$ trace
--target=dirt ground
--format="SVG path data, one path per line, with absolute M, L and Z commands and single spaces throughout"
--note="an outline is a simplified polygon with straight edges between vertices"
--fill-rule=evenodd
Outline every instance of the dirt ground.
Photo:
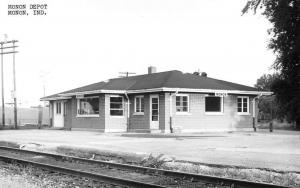
M 169 134 L 140 134 L 128 133 L 124 134 L 120 133 L 105 133 L 82 131 L 44 130 L 2 130 L 0 133 L 0 141 L 5 141 L 37 146 L 46 150 L 52 150 L 59 146 L 81 147 L 106 151 L 117 153 L 119 152 L 140 155 L 148 155 L 151 153 L 155 155 L 163 154 L 169 157 L 174 157 L 178 160 L 182 160 L 205 163 L 244 166 L 252 168 L 266 168 L 284 171 L 293 171 L 300 172 L 300 132 L 292 131 L 277 131 L 270 133 L 265 130 L 260 130 L 256 133 L 252 132 L 216 133 L 180 134 L 175 135 Z

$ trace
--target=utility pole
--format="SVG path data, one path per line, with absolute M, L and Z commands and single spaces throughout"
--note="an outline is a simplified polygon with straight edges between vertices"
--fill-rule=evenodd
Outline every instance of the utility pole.
M 5 112 L 4 93 L 4 85 L 3 66 L 3 55 L 8 54 L 13 54 L 13 82 L 14 88 L 13 92 L 14 106 L 14 128 L 17 129 L 17 107 L 16 88 L 16 80 L 15 61 L 15 53 L 19 53 L 14 49 L 19 46 L 15 46 L 15 43 L 19 41 L 16 40 L 6 41 L 0 42 L 1 46 L 1 74 L 2 92 L 2 123 L 4 127 L 5 125 Z M 12 48 L 12 51 L 3 52 L 4 49 L 9 49 Z M 7 46 L 4 46 L 5 45 Z
M 2 125 L 4 128 L 5 124 L 5 110 L 4 95 L 4 80 L 3 71 L 4 73 L 3 68 L 3 44 L 1 41 L 1 78 L 2 94 Z
M 15 125 L 14 123 L 14 127 L 15 129 L 19 128 L 17 126 L 17 105 L 16 90 L 16 77 L 15 62 L 15 53 L 13 53 L 13 77 L 14 91 L 13 95 L 14 101 L 14 121 Z M 17 41 L 13 41 L 13 52 L 15 52 L 15 42 Z

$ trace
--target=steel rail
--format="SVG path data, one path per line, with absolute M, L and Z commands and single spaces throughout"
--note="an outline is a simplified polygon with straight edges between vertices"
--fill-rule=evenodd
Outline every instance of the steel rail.
M 121 186 L 134 187 L 141 188 L 139 187 L 152 188 L 166 188 L 166 187 L 158 185 L 145 183 L 121 178 L 118 178 L 101 174 L 93 173 L 81 170 L 77 170 L 69 168 L 52 165 L 44 163 L 34 162 L 29 160 L 19 159 L 17 158 L 0 155 L 0 159 L 4 161 L 15 162 L 30 165 L 44 169 L 51 171 L 58 172 L 65 174 L 74 175 L 76 176 L 90 178 L 99 181 L 105 182 L 107 183 Z
M 110 162 L 104 161 L 87 159 L 76 157 L 64 155 L 53 154 L 49 153 L 26 150 L 24 150 L 15 148 L 0 146 L 0 149 L 7 150 L 22 152 L 38 155 L 43 155 L 56 158 L 65 159 L 75 160 L 83 162 L 92 163 L 97 164 L 104 165 L 116 168 L 128 170 L 138 171 L 146 173 L 152 173 L 181 178 L 186 179 L 191 179 L 195 181 L 200 181 L 209 183 L 229 185 L 235 188 L 257 188 L 255 187 L 264 188 L 289 188 L 291 187 L 266 183 L 249 181 L 236 179 L 226 178 L 214 176 L 204 175 L 189 173 L 175 171 L 158 169 L 154 168 L 144 167 L 133 165 L 117 163 Z

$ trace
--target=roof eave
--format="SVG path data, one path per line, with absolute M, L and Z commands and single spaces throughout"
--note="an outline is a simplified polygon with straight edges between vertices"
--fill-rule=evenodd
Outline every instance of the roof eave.
M 93 90 L 91 91 L 87 91 L 77 92 L 73 92 L 69 93 L 59 94 L 61 96 L 70 96 L 68 97 L 72 96 L 81 95 L 90 94 L 105 93 L 121 94 L 123 94 L 127 91 L 123 90 Z
M 255 95 L 269 95 L 273 94 L 273 92 L 259 91 L 252 91 L 234 90 L 227 90 L 209 89 L 202 89 L 184 88 L 171 88 L 163 87 L 161 88 L 146 89 L 138 90 L 130 90 L 126 93 L 136 93 L 155 92 L 163 91 L 168 92 L 186 92 L 205 93 L 215 93 L 215 92 L 232 94 L 236 94 Z
M 130 90 L 95 90 L 89 91 L 75 92 L 69 93 L 59 94 L 58 93 L 59 97 L 48 98 L 40 99 L 43 101 L 52 100 L 67 99 L 71 97 L 71 96 L 82 95 L 91 94 L 104 93 L 123 94 L 127 93 L 129 94 L 140 93 L 161 92 L 185 92 L 206 93 L 215 93 L 215 92 L 231 94 L 255 95 L 272 95 L 273 93 L 274 92 L 260 91 L 253 91 L 233 90 L 228 90 L 208 89 L 203 89 L 183 88 L 172 88 L 163 87 L 159 88 L 146 89 Z
M 58 100 L 62 100 L 69 99 L 72 97 L 58 96 L 56 97 L 49 97 L 41 98 L 40 101 L 47 101 Z

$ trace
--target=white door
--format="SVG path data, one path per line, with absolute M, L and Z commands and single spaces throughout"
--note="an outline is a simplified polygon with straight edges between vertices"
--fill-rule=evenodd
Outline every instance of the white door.
M 158 131 L 159 127 L 159 99 L 158 95 L 150 95 L 150 129 L 157 129 Z
M 53 126 L 56 127 L 64 127 L 64 102 L 60 101 L 55 101 L 53 107 L 53 111 L 54 115 L 53 118 Z

